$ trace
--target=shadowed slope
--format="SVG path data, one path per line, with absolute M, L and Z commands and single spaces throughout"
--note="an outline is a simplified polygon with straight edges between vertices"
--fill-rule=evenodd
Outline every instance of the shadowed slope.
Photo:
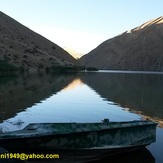
M 88 67 L 95 67 L 99 69 L 104 69 L 127 70 L 135 70 L 158 71 L 163 71 L 163 21 L 163 17 L 159 17 L 159 18 L 149 21 L 136 28 L 133 29 L 125 32 L 120 35 L 108 40 L 107 40 L 101 44 L 96 48 L 89 53 L 84 56 L 80 59 L 80 62 L 84 65 Z
M 10 63 L 22 68 L 31 70 L 44 69 L 53 65 L 58 65 L 69 66 L 77 63 L 77 61 L 64 50 L 57 45 L 38 34 L 29 29 L 10 17 L 1 12 L 0 13 L 0 60 L 4 60 Z

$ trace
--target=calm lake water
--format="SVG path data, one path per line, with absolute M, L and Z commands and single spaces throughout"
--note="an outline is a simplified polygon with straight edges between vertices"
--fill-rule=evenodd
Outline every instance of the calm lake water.
M 152 157 L 152 159 L 146 157 L 143 161 L 142 156 L 139 162 L 144 162 L 161 163 L 163 162 L 163 157 L 162 153 L 163 149 L 163 74 L 157 73 L 124 72 L 122 71 L 102 71 L 100 72 L 93 72 L 64 75 L 58 74 L 37 74 L 23 75 L 15 77 L 0 77 L 0 131 L 5 132 L 19 130 L 23 128 L 30 123 L 41 122 L 99 122 L 105 118 L 109 118 L 110 121 L 125 121 L 145 119 L 150 119 L 158 123 L 157 134 L 157 138 L 156 142 L 147 147 L 148 151 Z M 135 156 L 138 158 L 139 153 Z

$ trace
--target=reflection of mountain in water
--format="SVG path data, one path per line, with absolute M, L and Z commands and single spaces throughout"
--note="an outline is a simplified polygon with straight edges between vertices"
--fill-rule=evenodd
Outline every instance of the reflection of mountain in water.
M 86 73 L 82 79 L 83 81 L 99 93 L 103 98 L 107 98 L 108 101 L 112 101 L 119 104 L 121 106 L 125 108 L 128 108 L 133 111 L 136 111 L 143 114 L 147 116 L 163 119 L 163 87 L 162 88 L 163 82 L 163 75 L 149 74 L 133 74 L 127 73 L 129 74 L 121 73 Z
M 0 120 L 1 121 L 8 118 L 25 109 L 32 106 L 36 103 L 39 103 L 40 101 L 45 99 L 64 88 L 66 86 L 71 82 L 72 82 L 75 77 L 72 75 L 50 75 L 44 74 L 40 75 L 38 74 L 35 74 L 31 75 L 26 75 L 13 78 L 1 78 L 0 83 L 0 109 L 1 113 Z
M 80 78 L 76 78 L 76 79 L 71 82 L 73 83 L 71 83 L 64 88 L 63 91 L 67 91 L 75 89 L 75 87 L 80 86 L 78 85 L 83 85 L 82 80 L 81 82 Z

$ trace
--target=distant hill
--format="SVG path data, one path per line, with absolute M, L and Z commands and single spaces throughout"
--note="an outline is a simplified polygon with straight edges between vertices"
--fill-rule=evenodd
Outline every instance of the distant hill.
M 70 55 L 76 59 L 78 59 L 84 54 L 80 53 L 79 53 L 72 49 L 67 47 L 64 47 L 64 51 L 65 49 Z
M 0 13 L 0 64 L 4 61 L 10 64 L 14 65 L 18 68 L 25 69 L 25 70 L 34 71 L 40 69 L 47 69 L 45 68 L 57 65 L 55 66 L 68 66 L 77 64 L 77 60 L 76 60 L 67 52 L 60 47 L 54 43 L 48 40 L 42 36 L 29 29 L 10 17 L 1 12 Z
M 152 20 L 149 21 L 145 23 L 140 26 L 133 29 L 125 32 L 111 39 L 107 40 L 101 44 L 96 48 L 89 53 L 80 58 L 80 62 L 84 65 L 88 67 L 95 67 L 99 69 L 125 70 L 133 70 L 156 71 L 163 71 L 163 17 L 159 17 L 159 18 Z

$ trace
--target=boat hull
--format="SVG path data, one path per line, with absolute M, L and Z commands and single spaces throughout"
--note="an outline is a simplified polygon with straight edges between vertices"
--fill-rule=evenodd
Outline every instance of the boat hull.
M 103 124 L 102 125 L 101 129 L 93 129 L 95 124 L 85 124 L 89 126 L 90 130 L 86 129 L 83 131 L 79 130 L 78 132 L 67 132 L 67 130 L 64 132 L 59 133 L 53 132 L 52 133 L 46 132 L 43 134 L 39 134 L 40 131 L 35 132 L 35 134 L 30 134 L 34 132 L 30 128 L 30 131 L 28 127 L 21 131 L 13 132 L 4 134 L 0 136 L 0 145 L 7 149 L 17 147 L 17 148 L 36 149 L 44 149 L 67 150 L 106 150 L 104 149 L 110 150 L 114 150 L 127 148 L 131 149 L 132 148 L 136 148 L 148 145 L 156 141 L 156 123 L 150 122 L 136 122 L 132 121 L 134 122 L 126 123 L 122 124 L 122 122 L 118 122 Z M 81 124 L 77 126 L 81 129 Z M 22 135 L 23 132 L 28 134 Z M 47 126 L 51 124 L 44 124 Z M 90 126 L 92 125 L 92 129 Z

